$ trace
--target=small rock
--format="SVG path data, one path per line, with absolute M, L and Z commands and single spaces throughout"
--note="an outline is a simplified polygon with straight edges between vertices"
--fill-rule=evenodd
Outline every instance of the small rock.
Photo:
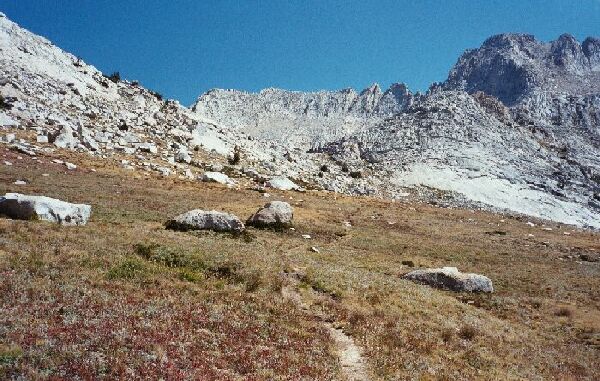
M 289 190 L 295 190 L 299 191 L 303 189 L 297 185 L 286 177 L 277 177 L 269 180 L 265 185 L 272 188 L 280 190 L 288 191 Z
M 66 166 L 68 170 L 73 170 L 77 168 L 77 166 L 75 164 L 67 162 L 65 162 L 65 166 Z
M 27 184 L 26 181 L 22 180 L 17 180 L 12 184 L 19 185 L 25 185 Z
M 234 215 L 222 212 L 214 211 L 207 211 L 199 209 L 195 209 L 179 215 L 165 224 L 168 229 L 183 231 L 192 230 L 209 230 L 221 232 L 241 232 L 245 229 L 244 225 L 238 217 Z
M 174 156 L 175 161 L 180 163 L 184 163 L 188 164 L 191 163 L 192 159 L 188 152 L 185 150 L 179 150 Z
M 307 234 L 303 234 L 302 237 L 302 238 L 307 239 L 311 239 L 311 236 Z
M 4 142 L 9 144 L 15 141 L 16 137 L 14 133 L 8 133 L 4 136 L 3 141 Z
M 235 181 L 230 178 L 225 174 L 218 172 L 205 172 L 203 176 L 202 177 L 202 181 L 207 182 L 214 182 L 227 185 L 235 185 Z
M 317 247 L 313 246 L 311 247 L 311 251 L 312 251 L 316 253 L 320 253 L 320 251 Z

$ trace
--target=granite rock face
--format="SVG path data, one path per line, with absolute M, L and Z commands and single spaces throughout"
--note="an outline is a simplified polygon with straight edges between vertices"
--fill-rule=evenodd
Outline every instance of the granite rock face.
M 470 93 L 481 91 L 499 99 L 508 106 L 513 106 L 536 90 L 550 90 L 567 93 L 574 96 L 578 96 L 600 92 L 600 39 L 589 37 L 581 44 L 571 35 L 563 34 L 557 40 L 546 43 L 536 40 L 534 36 L 525 34 L 502 34 L 488 38 L 480 48 L 466 51 L 451 70 L 445 86 L 454 90 L 461 89 Z

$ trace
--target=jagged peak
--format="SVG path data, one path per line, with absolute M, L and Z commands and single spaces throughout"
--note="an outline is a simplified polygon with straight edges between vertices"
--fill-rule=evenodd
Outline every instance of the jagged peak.
M 500 34 L 494 35 L 484 41 L 481 47 L 491 48 L 495 48 L 509 46 L 514 44 L 535 43 L 537 42 L 534 35 L 523 33 L 504 33 Z
M 592 59 L 600 61 L 600 38 L 590 36 L 585 39 L 582 44 L 582 50 L 585 56 Z
M 378 94 L 382 93 L 380 86 L 378 83 L 373 83 L 373 84 L 366 88 L 361 91 L 360 95 L 363 95 L 369 93 Z

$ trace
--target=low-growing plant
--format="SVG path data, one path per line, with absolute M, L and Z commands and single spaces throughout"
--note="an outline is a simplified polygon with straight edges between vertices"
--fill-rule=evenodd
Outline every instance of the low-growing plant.
M 0 110 L 9 110 L 13 108 L 12 104 L 8 103 L 8 102 L 4 97 L 4 96 L 0 94 Z
M 228 158 L 228 161 L 230 165 L 236 165 L 240 163 L 241 159 L 241 150 L 239 146 L 237 144 L 234 148 L 234 151 L 232 156 Z
M 178 275 L 179 280 L 195 283 L 200 281 L 204 279 L 204 278 L 201 273 L 185 269 L 181 271 L 180 271 Z
M 470 341 L 474 339 L 478 332 L 476 328 L 470 325 L 464 325 L 459 329 L 458 333 L 458 336 L 463 339 L 466 340 Z
M 110 75 L 107 78 L 114 83 L 118 83 L 121 79 L 120 73 L 117 71 L 115 72 L 114 72 Z
M 147 268 L 145 264 L 140 260 L 136 258 L 127 258 L 111 268 L 107 274 L 107 278 L 112 280 L 121 279 L 129 280 L 132 279 L 145 277 L 147 273 Z
M 153 244 L 138 244 L 134 245 L 134 253 L 149 261 L 171 268 L 186 268 L 195 271 L 201 271 L 206 267 L 202 259 L 198 253 L 188 253 L 181 249 L 168 247 L 152 243 Z
M 23 351 L 21 347 L 16 345 L 0 345 L 0 366 L 8 366 L 12 365 L 17 361 L 23 356 Z
M 555 315 L 561 317 L 572 317 L 573 313 L 573 312 L 570 308 L 566 307 L 562 307 L 557 310 L 556 309 Z

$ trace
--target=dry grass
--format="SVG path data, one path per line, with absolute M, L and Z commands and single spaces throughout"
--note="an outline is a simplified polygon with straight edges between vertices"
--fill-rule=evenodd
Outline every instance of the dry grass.
M 144 176 L 83 156 L 69 158 L 81 167 L 71 172 L 43 157 L 39 164 L 26 157 L 19 161 L 14 152 L 0 151 L 0 156 L 15 165 L 0 167 L 0 190 L 46 195 L 93 205 L 93 218 L 86 227 L 66 228 L 40 222 L 0 220 L 0 367 L 3 377 L 117 379 L 151 378 L 184 379 L 340 379 L 339 364 L 321 322 L 281 298 L 282 272 L 299 269 L 306 287 L 321 292 L 311 307 L 343 327 L 361 346 L 374 379 L 600 379 L 597 363 L 600 352 L 600 263 L 578 262 L 577 253 L 600 251 L 598 234 L 550 223 L 551 232 L 528 226 L 522 218 L 493 214 L 319 193 L 274 193 L 273 198 L 289 201 L 295 208 L 295 231 L 252 230 L 244 238 L 214 233 L 185 233 L 166 230 L 162 224 L 171 216 L 197 207 L 229 211 L 244 219 L 265 202 L 263 195 L 249 190 L 231 190 L 215 185 Z M 457 294 L 435 290 L 400 279 L 413 266 L 448 266 L 489 275 L 497 291 L 491 295 Z M 11 185 L 17 177 L 29 180 L 26 186 Z M 568 304 L 569 316 L 556 313 Z M 312 240 L 302 239 L 301 234 L 311 234 Z M 317 245 L 319 253 L 308 250 Z

